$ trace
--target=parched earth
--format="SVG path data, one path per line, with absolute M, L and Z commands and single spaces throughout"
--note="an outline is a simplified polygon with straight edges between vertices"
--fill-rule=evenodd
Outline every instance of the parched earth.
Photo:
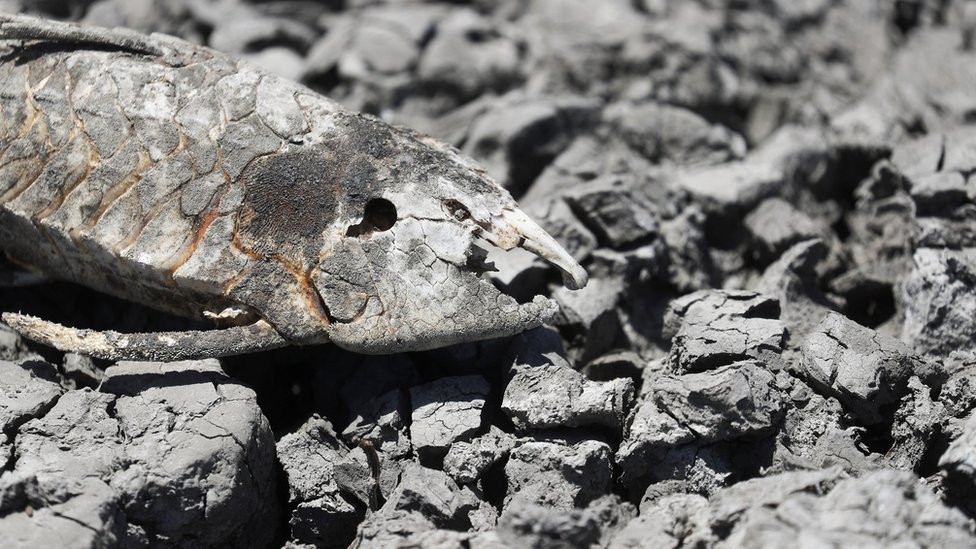
M 562 307 L 555 324 L 510 338 L 421 353 L 363 357 L 329 346 L 288 349 L 224 360 L 162 364 L 99 362 L 33 345 L 0 325 L 0 547 L 614 547 L 970 547 L 976 544 L 976 2 L 970 0 L 476 0 L 471 2 L 234 0 L 0 0 L 0 10 L 171 33 L 241 57 L 320 91 L 349 106 L 450 142 L 483 164 L 591 273 L 590 285 L 578 292 L 559 287 L 556 273 L 527 255 L 505 254 L 496 259 L 495 283 L 515 295 L 550 294 Z M 68 324 L 128 331 L 183 328 L 183 322 L 63 283 L 0 291 L 0 309 L 25 311 Z

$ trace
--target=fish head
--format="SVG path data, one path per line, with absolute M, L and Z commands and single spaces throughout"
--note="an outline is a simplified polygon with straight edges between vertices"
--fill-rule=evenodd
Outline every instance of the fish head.
M 523 304 L 494 285 L 487 274 L 494 268 L 487 261 L 487 251 L 492 247 L 504 250 L 523 248 L 560 269 L 565 286 L 578 290 L 587 283 L 587 272 L 551 236 L 519 208 L 512 196 L 472 162 L 453 148 L 417 134 L 373 121 L 365 124 L 360 119 L 358 140 L 366 130 L 381 133 L 382 148 L 374 142 L 348 154 L 363 156 L 369 167 L 367 181 L 344 186 L 343 210 L 310 278 L 330 319 L 329 336 L 336 345 L 358 352 L 383 353 L 430 349 L 463 342 L 512 335 L 548 322 L 558 310 L 555 302 L 541 295 Z

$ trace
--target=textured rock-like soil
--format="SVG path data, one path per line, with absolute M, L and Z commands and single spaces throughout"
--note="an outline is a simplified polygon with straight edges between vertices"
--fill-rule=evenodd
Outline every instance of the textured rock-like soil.
M 328 346 L 289 349 L 221 360 L 165 364 L 100 362 L 38 346 L 0 326 L 0 546 L 7 547 L 699 547 L 863 546 L 964 547 L 976 545 L 976 59 L 976 1 L 772 0 L 477 0 L 470 2 L 371 1 L 109 0 L 67 2 L 0 0 L 0 10 L 171 33 L 241 57 L 318 90 L 348 106 L 435 136 L 473 156 L 588 269 L 592 280 L 582 291 L 566 290 L 554 270 L 523 254 L 498 257 L 495 283 L 520 299 L 549 294 L 562 308 L 554 324 L 515 337 L 420 353 L 363 357 Z M 184 322 L 62 282 L 0 291 L 0 309 L 27 312 L 70 325 L 132 332 L 187 327 Z

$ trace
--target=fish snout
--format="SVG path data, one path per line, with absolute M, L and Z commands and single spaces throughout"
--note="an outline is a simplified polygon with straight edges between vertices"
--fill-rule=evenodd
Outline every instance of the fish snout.
M 518 247 L 525 249 L 561 270 L 564 286 L 572 290 L 582 289 L 588 282 L 588 273 L 561 245 L 540 226 L 519 209 L 507 209 L 493 219 L 489 227 L 483 227 L 480 236 L 490 243 L 506 251 Z

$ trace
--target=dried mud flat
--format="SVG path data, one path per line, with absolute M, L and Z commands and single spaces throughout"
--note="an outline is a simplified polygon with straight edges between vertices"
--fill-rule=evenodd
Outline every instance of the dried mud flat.
M 224 360 L 164 364 L 102 363 L 36 346 L 0 326 L 0 544 L 4 547 L 591 547 L 976 546 L 976 80 L 976 1 L 483 0 L 474 2 L 111 0 L 71 2 L 0 0 L 0 9 L 174 34 L 251 60 L 356 108 L 448 141 L 480 161 L 592 274 L 582 291 L 561 289 L 551 269 L 517 254 L 499 257 L 496 282 L 515 295 L 550 294 L 563 306 L 555 325 L 507 339 L 406 355 L 362 357 L 330 346 L 284 350 Z M 0 290 L 0 308 L 31 312 L 69 324 L 126 331 L 183 327 L 186 323 L 58 282 L 25 290 Z

